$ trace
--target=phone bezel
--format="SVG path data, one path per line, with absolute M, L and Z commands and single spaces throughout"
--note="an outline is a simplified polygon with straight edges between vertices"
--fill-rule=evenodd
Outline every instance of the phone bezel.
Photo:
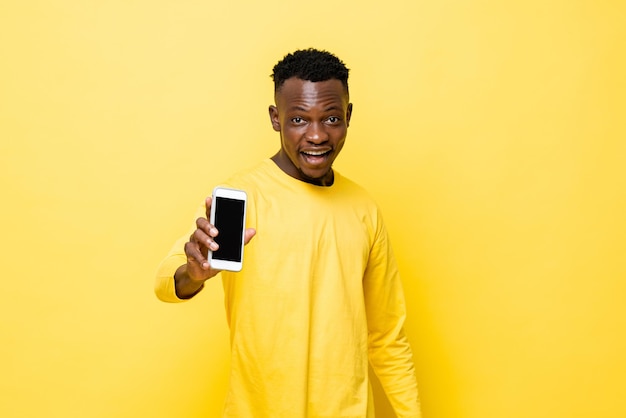
M 215 225 L 216 202 L 218 197 L 239 200 L 244 202 L 243 219 L 243 227 L 241 231 L 241 259 L 238 261 L 225 260 L 213 257 L 213 252 L 209 250 L 208 255 L 208 260 L 211 268 L 219 270 L 224 270 L 237 272 L 241 270 L 243 266 L 245 226 L 247 209 L 247 196 L 246 191 L 218 186 L 213 190 L 212 201 L 210 216 L 210 220 L 211 224 Z

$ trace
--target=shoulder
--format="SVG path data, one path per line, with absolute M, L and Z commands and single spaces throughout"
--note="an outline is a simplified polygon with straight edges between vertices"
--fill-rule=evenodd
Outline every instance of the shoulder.
M 335 184 L 332 186 L 336 188 L 335 193 L 346 196 L 354 202 L 358 202 L 365 205 L 378 209 L 378 206 L 375 200 L 367 189 L 360 184 L 344 176 L 340 173 L 335 171 Z
M 271 176 L 271 171 L 268 162 L 270 160 L 263 160 L 258 163 L 246 169 L 240 171 L 230 176 L 224 184 L 227 185 L 236 186 L 249 183 L 251 184 L 262 180 L 263 179 Z
M 272 166 L 273 163 L 269 159 L 265 159 L 254 165 L 246 169 L 240 171 L 231 176 L 219 185 L 222 186 L 239 189 L 241 189 L 249 193 L 255 193 L 259 190 L 266 189 L 277 183 L 279 180 Z

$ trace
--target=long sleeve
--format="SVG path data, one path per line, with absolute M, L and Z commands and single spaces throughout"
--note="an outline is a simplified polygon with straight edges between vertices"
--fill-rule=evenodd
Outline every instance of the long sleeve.
M 156 274 L 155 286 L 154 290 L 157 297 L 164 302 L 182 302 L 189 299 L 181 299 L 176 295 L 175 288 L 174 275 L 176 271 L 181 265 L 186 264 L 187 260 L 184 250 L 184 246 L 193 230 L 195 230 L 195 223 L 187 234 L 177 240 L 167 255 L 158 266 Z M 205 211 L 204 206 L 198 208 L 195 218 L 203 216 Z
M 417 384 L 410 345 L 403 328 L 406 315 L 406 306 L 401 282 L 397 266 L 385 227 L 380 216 L 375 243 L 371 252 L 363 283 L 369 336 L 368 341 L 369 360 L 394 410 L 399 418 L 417 418 L 421 417 Z
M 186 263 L 186 257 L 183 250 L 182 254 L 180 253 L 182 237 L 175 245 L 165 259 L 160 264 L 157 270 L 155 284 L 155 295 L 161 300 L 165 302 L 183 302 L 184 300 L 179 298 L 176 294 L 175 289 L 174 275 L 178 267 Z M 182 244 L 184 247 L 184 242 Z

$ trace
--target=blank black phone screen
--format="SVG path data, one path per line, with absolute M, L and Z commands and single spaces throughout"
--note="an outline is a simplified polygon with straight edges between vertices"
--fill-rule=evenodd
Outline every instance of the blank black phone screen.
M 245 201 L 221 197 L 216 197 L 214 202 L 215 208 L 215 226 L 219 231 L 218 236 L 214 239 L 219 246 L 218 250 L 213 252 L 213 258 L 229 261 L 233 261 L 242 262 L 242 245 L 244 222 L 244 209 Z

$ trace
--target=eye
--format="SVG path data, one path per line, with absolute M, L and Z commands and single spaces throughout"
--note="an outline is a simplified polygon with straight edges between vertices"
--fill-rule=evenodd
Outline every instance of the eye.
M 336 116 L 332 116 L 327 119 L 327 121 L 328 123 L 333 124 L 337 124 L 340 120 L 340 118 Z
M 290 119 L 293 124 L 299 125 L 303 123 L 304 123 L 304 119 L 300 117 L 294 117 Z

